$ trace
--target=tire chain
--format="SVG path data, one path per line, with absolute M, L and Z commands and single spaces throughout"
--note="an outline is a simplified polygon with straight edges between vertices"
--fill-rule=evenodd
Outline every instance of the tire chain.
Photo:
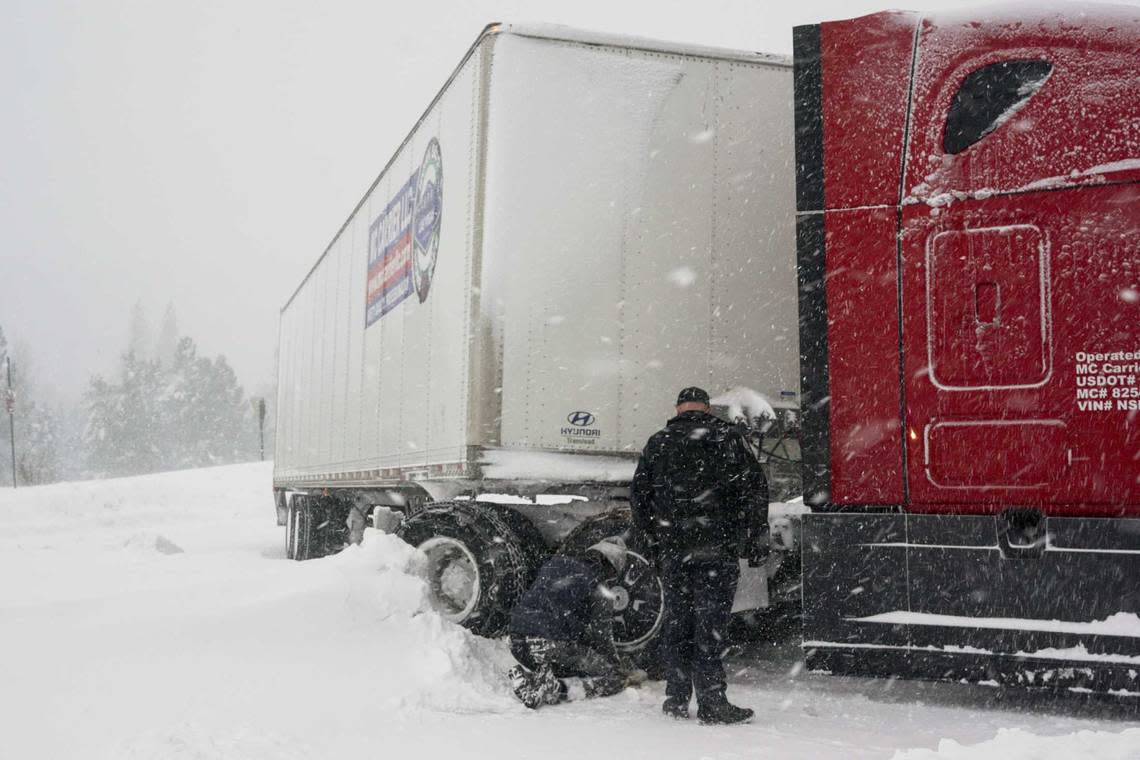
M 471 513 L 473 523 L 480 516 L 485 517 L 502 539 L 498 545 L 505 550 L 509 558 L 511 567 L 510 574 L 514 580 L 515 592 L 510 600 L 511 607 L 526 590 L 525 583 L 528 562 L 522 547 L 522 541 L 497 511 L 492 508 L 476 504 L 460 505 L 467 508 L 462 511 Z
M 412 519 L 432 513 L 444 513 L 453 516 L 462 526 L 473 530 L 477 533 L 486 532 L 478 529 L 480 524 L 488 525 L 501 540 L 492 542 L 498 551 L 506 553 L 510 567 L 498 578 L 494 588 L 488 590 L 492 602 L 508 602 L 508 604 L 492 604 L 492 612 L 500 611 L 507 612 L 525 591 L 528 563 L 521 539 L 510 527 L 506 521 L 494 508 L 474 502 L 438 502 L 417 511 Z M 514 589 L 504 589 L 508 584 Z M 504 584 L 504 579 L 510 583 Z

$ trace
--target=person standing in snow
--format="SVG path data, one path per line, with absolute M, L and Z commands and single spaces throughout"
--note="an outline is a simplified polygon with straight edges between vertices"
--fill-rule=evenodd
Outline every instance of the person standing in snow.
M 738 557 L 756 561 L 757 546 L 767 523 L 768 487 L 762 468 L 740 435 L 729 424 L 710 414 L 709 394 L 699 387 L 683 388 L 676 401 L 676 415 L 646 443 L 634 476 L 630 495 L 635 528 L 645 540 L 646 550 L 657 566 L 664 590 L 666 611 L 661 648 L 667 683 L 663 712 L 674 718 L 687 718 L 694 686 L 701 723 L 722 724 L 746 722 L 754 711 L 732 705 L 726 698 L 726 675 L 721 661 L 739 572 Z
M 613 600 L 605 583 L 606 578 L 624 571 L 627 559 L 625 544 L 620 538 L 609 538 L 590 547 L 581 559 L 556 555 L 543 565 L 532 584 L 512 609 L 509 629 L 512 654 L 520 664 L 508 673 L 515 694 L 529 709 L 581 698 L 611 696 L 637 680 L 637 674 L 617 655 L 612 636 Z

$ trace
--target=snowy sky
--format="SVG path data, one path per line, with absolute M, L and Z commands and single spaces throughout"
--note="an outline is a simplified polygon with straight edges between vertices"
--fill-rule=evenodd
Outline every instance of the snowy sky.
M 204 352 L 227 354 L 249 391 L 272 380 L 277 312 L 486 22 L 555 22 L 589 29 L 734 48 L 790 54 L 792 25 L 882 10 L 883 0 L 827 0 L 775 3 L 758 0 L 418 0 L 412 3 L 273 0 L 164 0 L 6 0 L 0 34 L 0 90 L 5 96 L 0 139 L 0 322 L 11 342 L 30 345 L 43 378 L 66 396 L 77 396 L 93 371 L 108 372 L 125 345 L 128 310 L 140 298 L 156 323 L 167 303 L 174 303 L 184 332 L 197 338 Z M 905 1 L 905 8 L 931 10 L 986 5 L 967 0 Z

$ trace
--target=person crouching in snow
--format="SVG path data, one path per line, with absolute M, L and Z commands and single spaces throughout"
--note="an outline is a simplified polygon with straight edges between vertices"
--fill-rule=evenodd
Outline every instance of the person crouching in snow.
M 635 670 L 616 651 L 612 637 L 613 599 L 604 581 L 616 571 L 619 576 L 624 571 L 627 559 L 625 543 L 619 538 L 608 538 L 590 547 L 581 558 L 554 556 L 541 567 L 532 585 L 513 608 L 509 628 L 512 653 L 519 664 L 508 673 L 515 695 L 529 708 L 582 698 L 610 696 L 645 678 L 644 672 Z

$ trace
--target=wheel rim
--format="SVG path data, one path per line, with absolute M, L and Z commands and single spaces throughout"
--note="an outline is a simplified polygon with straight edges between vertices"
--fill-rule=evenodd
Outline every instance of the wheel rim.
M 657 635 L 661 628 L 664 616 L 663 588 L 653 565 L 640 554 L 629 550 L 627 566 L 620 576 L 612 576 L 605 581 L 614 604 L 613 634 L 615 647 L 620 651 L 637 651 Z
M 464 543 L 446 536 L 437 536 L 424 542 L 418 547 L 428 558 L 427 576 L 432 606 L 445 618 L 454 622 L 463 622 L 475 609 L 481 596 L 479 567 L 475 556 Z

